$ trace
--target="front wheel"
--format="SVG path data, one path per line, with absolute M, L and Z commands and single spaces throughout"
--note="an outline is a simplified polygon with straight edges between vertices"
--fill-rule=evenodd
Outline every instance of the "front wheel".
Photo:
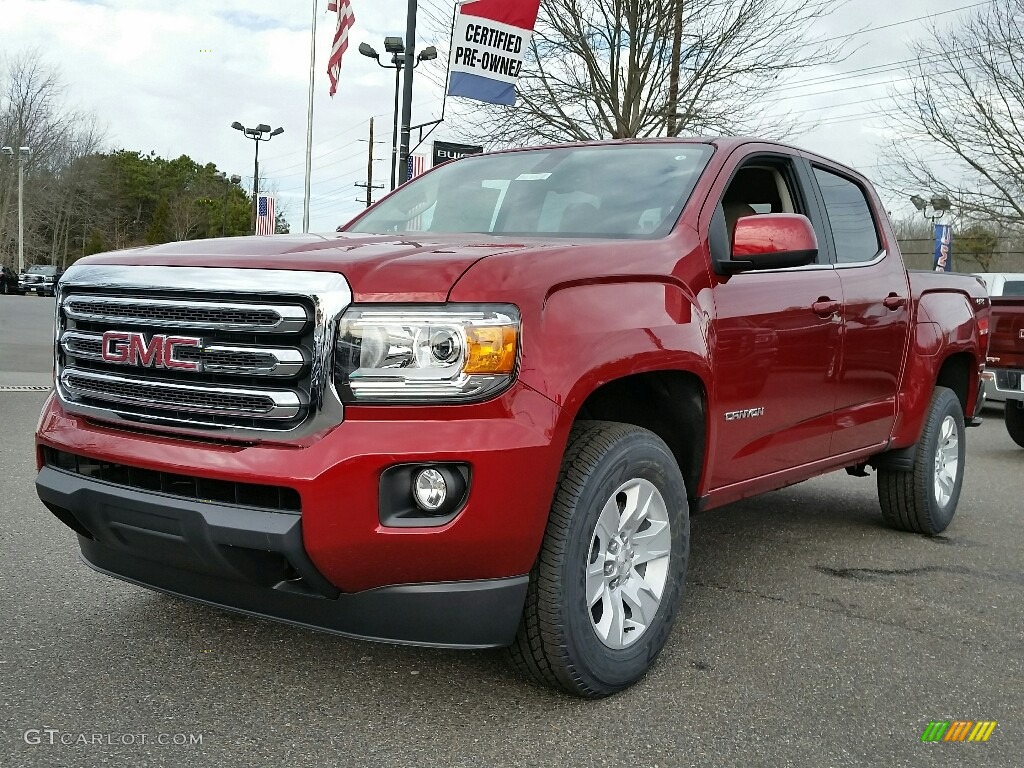
M 527 598 L 517 637 L 508 652 L 514 667 L 544 683 L 582 697 L 599 698 L 629 687 L 646 673 L 666 643 L 679 605 L 688 561 L 689 525 L 686 489 L 675 458 L 662 440 L 647 430 L 627 424 L 591 421 L 577 423 L 571 432 L 539 558 L 531 574 Z
M 1020 401 L 1008 400 L 1005 405 L 1004 417 L 1007 430 L 1012 440 L 1020 447 L 1024 447 L 1024 401 Z
M 948 527 L 956 510 L 963 482 L 966 455 L 965 426 L 961 404 L 953 390 L 936 386 L 915 453 L 913 469 L 908 471 L 887 469 L 879 469 L 877 479 L 879 500 L 883 517 L 888 525 L 899 530 L 932 535 L 940 533 Z

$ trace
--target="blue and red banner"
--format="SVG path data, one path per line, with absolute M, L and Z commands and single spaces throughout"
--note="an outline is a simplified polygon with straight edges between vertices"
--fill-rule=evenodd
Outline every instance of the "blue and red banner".
M 948 224 L 935 224 L 934 272 L 951 272 L 953 259 L 952 252 L 952 225 Z
M 516 100 L 515 88 L 538 16 L 540 0 L 476 0 L 462 5 L 454 30 L 449 95 L 460 96 L 494 104 L 513 105 Z

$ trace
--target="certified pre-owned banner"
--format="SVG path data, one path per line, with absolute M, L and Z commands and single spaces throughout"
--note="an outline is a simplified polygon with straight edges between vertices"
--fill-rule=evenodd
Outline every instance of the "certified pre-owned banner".
M 540 0 L 476 0 L 462 5 L 454 31 L 449 95 L 460 96 L 494 104 L 513 105 L 516 99 L 515 88 L 538 15 Z

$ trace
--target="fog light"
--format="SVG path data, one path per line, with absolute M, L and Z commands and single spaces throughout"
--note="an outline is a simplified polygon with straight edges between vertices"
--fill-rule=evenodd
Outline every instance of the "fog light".
M 437 511 L 445 502 L 448 491 L 447 484 L 442 474 L 435 469 L 429 468 L 418 472 L 415 477 L 413 487 L 415 500 L 418 506 L 425 511 L 430 512 Z

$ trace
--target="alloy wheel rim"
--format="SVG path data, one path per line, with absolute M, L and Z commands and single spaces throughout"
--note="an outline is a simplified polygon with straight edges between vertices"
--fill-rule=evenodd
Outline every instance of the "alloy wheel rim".
M 661 493 L 653 483 L 637 478 L 624 483 L 612 494 L 603 507 L 592 535 L 588 552 L 585 581 L 587 608 L 594 631 L 605 646 L 618 650 L 629 647 L 645 633 L 655 619 L 668 579 L 671 550 L 671 524 L 667 507 Z
M 934 465 L 934 482 L 935 498 L 940 507 L 944 507 L 948 504 L 954 492 L 959 465 L 959 436 L 956 421 L 952 416 L 947 415 L 941 425 Z

